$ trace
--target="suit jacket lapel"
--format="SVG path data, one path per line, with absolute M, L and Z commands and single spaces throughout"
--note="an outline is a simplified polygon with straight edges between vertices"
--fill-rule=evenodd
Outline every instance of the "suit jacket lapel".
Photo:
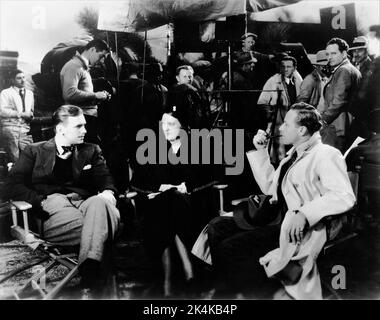
M 44 170 L 46 175 L 50 175 L 52 174 L 55 162 L 56 152 L 56 146 L 54 138 L 48 141 L 43 145 L 41 159 L 43 159 L 44 163 Z
M 73 153 L 73 159 L 72 163 L 73 175 L 74 180 L 78 179 L 85 164 L 85 160 L 86 162 L 88 152 L 82 148 L 82 145 L 78 145 L 75 149 Z

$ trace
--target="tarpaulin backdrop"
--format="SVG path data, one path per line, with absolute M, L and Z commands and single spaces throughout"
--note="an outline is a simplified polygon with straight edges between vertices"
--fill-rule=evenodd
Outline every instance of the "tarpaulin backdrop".
M 132 32 L 139 32 L 152 29 L 170 22 L 177 23 L 177 32 L 179 27 L 187 26 L 190 31 L 185 33 L 189 35 L 184 42 L 189 45 L 192 37 L 198 37 L 203 42 L 208 42 L 215 39 L 215 21 L 238 15 L 246 14 L 246 21 L 247 31 L 259 31 L 264 27 L 259 23 L 288 23 L 287 39 L 281 39 L 290 42 L 302 42 L 311 52 L 315 52 L 325 45 L 326 41 L 333 36 L 341 37 L 350 43 L 356 35 L 369 35 L 369 26 L 380 23 L 380 5 L 378 0 L 301 0 L 172 0 L 125 0 L 123 1 L 105 1 L 100 3 L 99 12 L 98 29 L 102 30 Z M 376 55 L 379 54 L 379 41 L 373 37 L 370 41 L 370 52 Z M 148 31 L 148 42 L 154 46 L 167 46 L 163 35 L 161 41 L 150 41 L 152 37 Z M 190 24 L 199 23 L 199 29 L 195 28 Z M 159 37 L 159 32 L 155 32 L 155 38 Z M 269 39 L 260 39 L 264 42 Z M 227 34 L 230 29 L 226 28 Z M 319 35 L 314 37 L 309 35 Z
M 304 0 L 297 3 L 260 12 L 253 12 L 248 14 L 248 19 L 252 21 L 277 22 L 304 23 L 313 23 L 317 24 L 321 23 L 321 9 L 335 7 L 334 13 L 338 15 L 345 15 L 345 10 L 344 5 L 353 4 L 355 5 L 355 22 L 359 33 L 363 34 L 367 33 L 370 25 L 380 24 L 380 5 L 378 0 L 331 0 Z M 345 24 L 345 21 L 338 21 L 342 19 L 337 15 L 336 23 L 341 23 L 343 28 Z
M 105 1 L 100 4 L 98 29 L 102 30 L 132 32 L 141 31 L 147 29 L 151 29 L 176 20 L 204 21 L 213 20 L 229 16 L 244 14 L 248 11 L 257 11 L 266 10 L 275 7 L 292 4 L 300 0 L 198 0 L 126 0 L 124 1 Z

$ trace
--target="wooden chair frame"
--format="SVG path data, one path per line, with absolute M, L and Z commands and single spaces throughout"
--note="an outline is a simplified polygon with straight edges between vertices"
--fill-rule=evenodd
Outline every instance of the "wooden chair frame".
M 78 257 L 77 253 L 61 254 L 58 247 L 51 243 L 43 239 L 37 234 L 31 231 L 29 227 L 29 211 L 32 207 L 32 205 L 24 201 L 10 201 L 9 204 L 12 214 L 12 220 L 11 233 L 14 238 L 19 240 L 24 244 L 34 251 L 34 250 L 38 250 L 45 256 L 36 262 L 33 262 L 14 270 L 1 279 L 0 278 L 0 283 L 5 281 L 14 276 L 34 266 L 47 260 L 51 260 L 43 269 L 33 276 L 18 290 L 14 290 L 13 294 L 16 299 L 20 299 L 25 291 L 31 287 L 37 290 L 44 300 L 54 299 L 61 290 L 78 272 Z M 44 278 L 48 272 L 59 265 L 65 266 L 68 270 L 68 272 L 64 278 L 48 292 L 38 284 L 38 281 Z M 18 224 L 18 212 L 22 212 L 23 227 Z

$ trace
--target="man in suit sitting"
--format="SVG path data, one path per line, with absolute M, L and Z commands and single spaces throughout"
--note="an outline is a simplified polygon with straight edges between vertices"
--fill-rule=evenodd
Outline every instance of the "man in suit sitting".
M 5 185 L 5 198 L 15 200 L 26 201 L 32 204 L 35 212 L 44 212 L 43 233 L 46 240 L 59 245 L 68 246 L 80 245 L 79 258 L 79 270 L 82 277 L 82 287 L 88 291 L 98 288 L 101 283 L 104 261 L 106 244 L 110 243 L 118 227 L 120 215 L 116 207 L 116 200 L 114 195 L 117 191 L 98 145 L 83 142 L 86 132 L 85 126 L 86 122 L 82 111 L 79 107 L 71 105 L 63 105 L 57 109 L 53 115 L 56 135 L 52 140 L 35 143 L 27 146 L 21 154 L 19 159 L 9 173 Z

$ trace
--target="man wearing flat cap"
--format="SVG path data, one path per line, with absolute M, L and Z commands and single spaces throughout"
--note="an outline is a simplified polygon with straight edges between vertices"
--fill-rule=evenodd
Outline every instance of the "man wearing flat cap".
M 319 50 L 315 56 L 310 56 L 314 69 L 310 74 L 305 77 L 301 84 L 300 92 L 297 98 L 297 102 L 305 102 L 315 107 L 319 112 L 323 111 L 324 101 L 323 90 L 328 80 L 328 71 L 326 67 L 328 62 L 326 52 L 325 50 Z
M 244 52 L 248 52 L 252 51 L 258 37 L 256 34 L 252 33 L 246 33 L 241 37 L 242 43 L 242 51 Z
M 246 53 L 250 53 L 259 61 L 263 61 L 272 59 L 275 56 L 261 53 L 256 51 L 254 51 L 254 47 L 258 38 L 256 34 L 248 32 L 248 33 L 243 34 L 241 37 L 241 42 L 242 44 L 241 51 L 235 52 L 234 58 L 235 62 L 239 57 L 240 55 L 244 55 Z

